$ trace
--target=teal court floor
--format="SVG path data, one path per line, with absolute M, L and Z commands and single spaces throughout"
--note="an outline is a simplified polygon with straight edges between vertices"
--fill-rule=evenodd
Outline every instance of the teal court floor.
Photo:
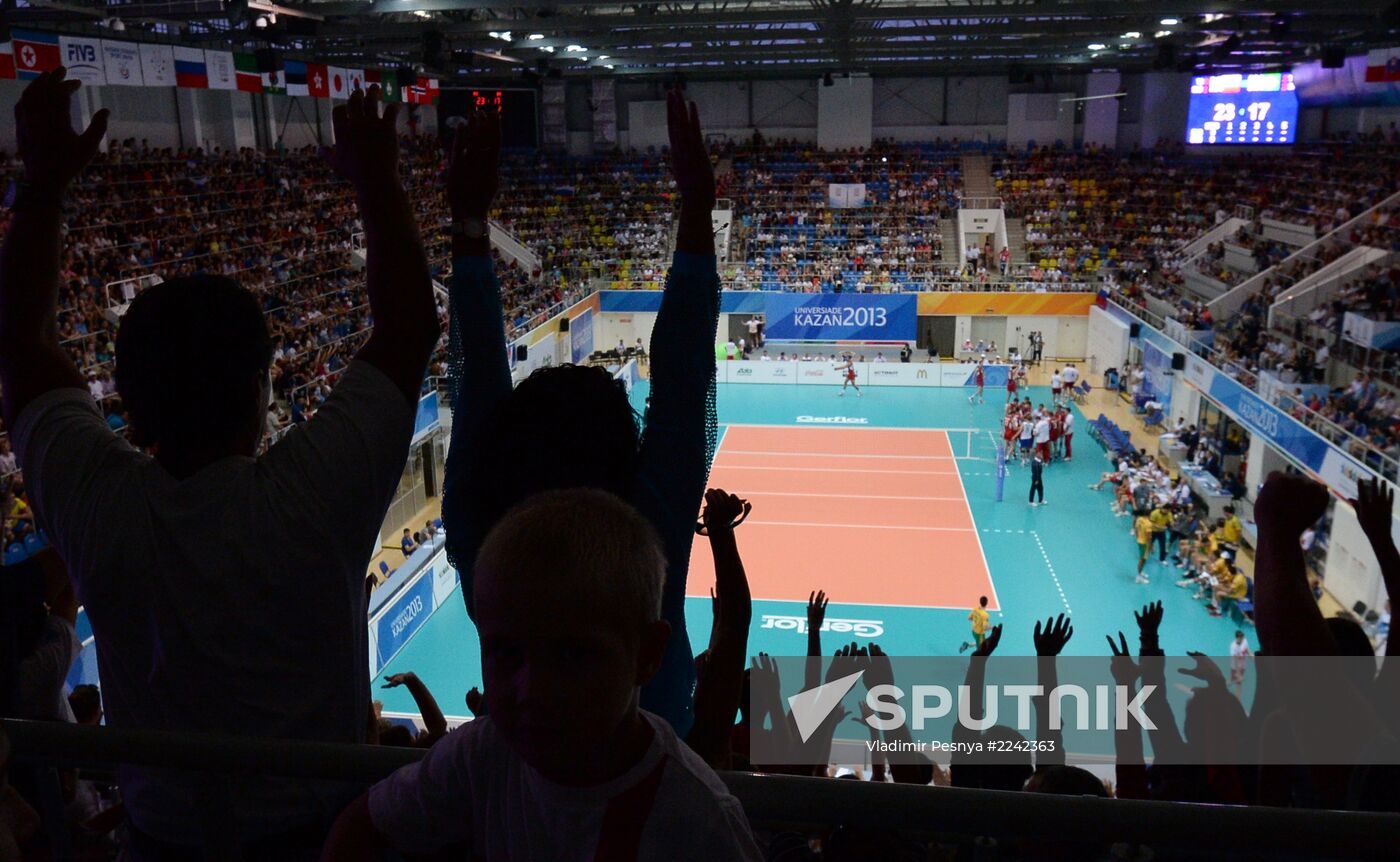
M 1033 655 L 1032 632 L 1036 620 L 1068 612 L 1076 629 L 1065 655 L 1106 655 L 1105 635 L 1122 631 L 1136 644 L 1133 612 L 1149 601 L 1163 600 L 1162 646 L 1170 656 L 1194 650 L 1225 656 L 1237 625 L 1210 616 L 1188 591 L 1174 586 L 1178 571 L 1153 559 L 1148 563 L 1149 585 L 1134 583 L 1137 547 L 1130 533 L 1130 520 L 1110 513 L 1111 491 L 1089 491 L 1108 463 L 1077 408 L 1073 461 L 1049 464 L 1044 475 L 1046 506 L 1028 507 L 1029 470 L 1010 465 L 1001 502 L 996 499 L 995 444 L 1000 435 L 1005 392 L 988 390 L 985 404 L 969 404 L 967 389 L 866 388 L 863 397 L 837 397 L 835 387 L 819 386 L 721 384 L 718 405 L 722 436 L 715 477 L 748 476 L 731 468 L 754 471 L 751 485 L 772 485 L 777 455 L 730 448 L 748 427 L 790 427 L 796 441 L 808 429 L 862 429 L 852 440 L 879 440 L 864 429 L 946 429 L 950 457 L 927 455 L 928 464 L 946 464 L 962 488 L 950 496 L 917 493 L 923 473 L 931 484 L 940 473 L 900 455 L 869 455 L 892 459 L 885 468 L 865 470 L 836 466 L 862 453 L 846 450 L 814 454 L 805 474 L 871 474 L 885 481 L 911 479 L 897 474 L 909 466 L 915 493 L 871 495 L 873 504 L 823 491 L 770 502 L 754 493 L 755 512 L 737 534 L 741 553 L 787 572 L 748 570 L 755 597 L 749 654 L 800 655 L 805 651 L 805 604 L 810 590 L 827 589 L 830 603 L 823 643 L 828 654 L 843 642 L 875 640 L 891 655 L 954 655 L 969 636 L 968 611 L 989 576 L 993 623 L 1005 625 L 999 655 Z M 462 696 L 481 681 L 479 642 L 458 596 L 443 605 L 383 671 L 385 675 L 412 670 L 426 683 L 448 715 L 467 715 Z M 868 551 L 872 564 L 868 572 L 826 571 L 803 560 L 786 561 L 746 542 L 762 542 L 777 529 L 803 531 L 802 536 L 841 544 L 859 559 Z M 697 552 L 688 582 L 687 626 L 695 650 L 708 643 L 711 620 L 707 553 Z M 975 576 L 948 570 L 936 544 L 944 534 L 951 539 L 974 530 L 984 559 Z M 376 679 L 373 692 L 391 712 L 414 712 L 411 699 L 403 688 L 381 690 Z M 916 531 L 926 542 L 904 558 L 891 558 L 888 547 L 911 548 L 892 539 L 904 531 Z M 855 576 L 861 595 L 844 597 L 834 583 L 847 584 Z M 942 519 L 969 518 L 972 530 L 939 526 Z M 1049 402 L 1048 387 L 1030 387 L 1032 403 Z M 633 389 L 633 401 L 640 409 L 648 392 L 645 381 Z M 882 580 L 901 596 L 881 605 Z M 799 515 L 816 507 L 830 516 Z M 1246 627 L 1247 638 L 1258 647 L 1253 630 Z M 928 600 L 917 598 L 926 584 Z

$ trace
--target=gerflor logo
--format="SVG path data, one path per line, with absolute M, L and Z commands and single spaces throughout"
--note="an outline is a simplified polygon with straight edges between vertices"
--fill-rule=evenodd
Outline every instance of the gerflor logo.
M 864 417 L 821 417 L 806 415 L 801 415 L 796 418 L 796 422 L 807 424 L 868 424 L 868 419 Z

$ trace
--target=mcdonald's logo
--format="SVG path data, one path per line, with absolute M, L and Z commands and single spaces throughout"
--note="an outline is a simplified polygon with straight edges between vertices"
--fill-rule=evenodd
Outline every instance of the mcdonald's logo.
M 925 369 L 920 369 L 916 371 L 916 379 L 920 379 L 920 380 L 928 378 L 928 373 Z

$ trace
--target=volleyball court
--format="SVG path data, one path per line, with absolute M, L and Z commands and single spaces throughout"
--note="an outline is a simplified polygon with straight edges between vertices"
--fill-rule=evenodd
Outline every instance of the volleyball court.
M 841 604 L 926 608 L 965 608 L 986 594 L 994 611 L 1000 608 L 947 432 L 939 430 L 729 425 L 717 450 L 709 484 L 751 500 L 754 512 L 739 530 L 740 547 L 754 600 L 806 601 L 811 590 L 823 589 Z M 691 596 L 705 597 L 714 582 L 712 561 L 706 541 L 695 542 L 687 589 Z

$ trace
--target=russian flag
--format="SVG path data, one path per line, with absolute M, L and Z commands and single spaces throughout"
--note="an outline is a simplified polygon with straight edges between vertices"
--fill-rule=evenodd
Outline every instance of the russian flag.
M 43 73 L 57 68 L 62 60 L 58 35 L 32 31 L 12 30 L 12 45 L 17 79 L 22 80 L 33 80 Z
M 202 49 L 181 47 L 176 46 L 174 50 L 174 60 L 177 86 L 187 88 L 208 88 L 208 75 L 205 54 Z

